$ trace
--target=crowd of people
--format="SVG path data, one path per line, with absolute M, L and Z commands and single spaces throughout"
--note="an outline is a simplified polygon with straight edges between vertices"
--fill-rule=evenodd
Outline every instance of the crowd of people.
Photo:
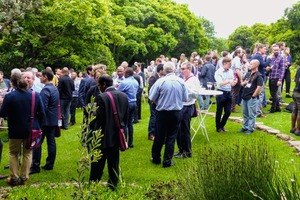
M 8 119 L 9 150 L 10 160 L 9 164 L 10 172 L 7 183 L 11 185 L 25 184 L 29 179 L 29 174 L 40 173 L 41 157 L 41 148 L 30 150 L 25 148 L 26 140 L 29 134 L 30 127 L 29 120 L 31 112 L 32 90 L 36 93 L 36 104 L 34 112 L 35 128 L 41 127 L 43 131 L 42 141 L 46 138 L 48 155 L 43 170 L 53 170 L 55 164 L 56 154 L 55 129 L 59 123 L 61 112 L 62 120 L 62 129 L 67 129 L 77 123 L 76 116 L 76 108 L 82 108 L 86 117 L 87 115 L 85 108 L 95 98 L 94 102 L 98 107 L 95 113 L 96 119 L 87 126 L 89 130 L 101 130 L 103 137 L 100 148 L 102 153 L 101 159 L 91 164 L 90 181 L 100 181 L 106 161 L 108 162 L 109 179 L 108 183 L 112 189 L 117 186 L 119 173 L 119 156 L 118 125 L 114 122 L 117 114 L 121 127 L 125 129 L 125 135 L 129 148 L 134 148 L 134 125 L 142 118 L 141 109 L 146 85 L 148 89 L 148 101 L 150 109 L 150 116 L 148 126 L 148 139 L 153 141 L 150 161 L 155 164 L 160 164 L 164 167 L 174 166 L 173 158 L 192 158 L 192 144 L 190 134 L 191 119 L 195 114 L 195 104 L 198 99 L 201 110 L 207 110 L 212 101 L 209 95 L 198 95 L 202 88 L 222 91 L 221 95 L 216 96 L 216 108 L 215 127 L 217 132 L 222 133 L 228 132 L 225 127 L 231 112 L 237 112 L 236 106 L 242 105 L 243 125 L 239 131 L 250 135 L 254 130 L 256 118 L 267 116 L 262 111 L 262 107 L 266 107 L 266 89 L 265 85 L 268 81 L 271 96 L 272 106 L 268 113 L 281 112 L 279 104 L 282 100 L 283 82 L 286 87 L 285 92 L 287 98 L 291 98 L 290 89 L 291 80 L 290 69 L 292 62 L 289 48 L 282 41 L 270 47 L 266 44 L 256 44 L 252 54 L 249 48 L 245 50 L 238 46 L 234 52 L 223 51 L 219 59 L 217 51 L 208 52 L 203 58 L 194 51 L 188 59 L 185 54 L 181 54 L 178 61 L 176 57 L 170 59 L 162 55 L 147 66 L 143 63 L 136 62 L 131 66 L 125 61 L 118 66 L 113 74 L 107 74 L 106 65 L 100 64 L 87 66 L 85 73 L 75 71 L 66 67 L 54 71 L 49 67 L 40 72 L 36 68 L 16 69 L 11 70 L 11 80 L 5 79 L 0 70 L 0 101 L 2 105 L 0 110 L 1 126 L 3 126 L 3 119 Z M 295 110 L 292 116 L 293 121 L 291 132 L 300 135 L 300 96 L 299 82 L 295 90 Z M 21 153 L 23 157 L 20 173 L 18 167 Z M 165 145 L 164 156 L 160 156 L 164 144 Z M 179 152 L 174 153 L 176 141 Z M 300 76 L 300 72 L 297 71 L 298 80 Z M 112 109 L 115 104 L 116 112 Z M 20 115 L 16 110 L 22 111 Z

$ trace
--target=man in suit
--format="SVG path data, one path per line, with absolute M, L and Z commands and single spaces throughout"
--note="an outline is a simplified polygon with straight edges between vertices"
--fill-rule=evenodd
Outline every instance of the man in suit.
M 120 126 L 124 128 L 126 125 L 128 106 L 128 99 L 126 94 L 117 90 L 113 86 L 113 81 L 111 77 L 107 75 L 104 75 L 99 78 L 98 83 L 100 89 L 102 93 L 98 95 L 96 100 L 98 108 L 96 112 L 96 123 L 92 130 L 97 130 L 101 127 L 101 133 L 103 136 L 101 139 L 101 145 L 100 147 L 102 155 L 100 159 L 96 162 L 91 163 L 90 180 L 93 181 L 100 181 L 102 176 L 106 160 L 108 164 L 109 179 L 108 183 L 110 188 L 114 189 L 117 185 L 119 177 L 119 143 L 118 130 L 114 118 L 111 100 L 106 92 L 110 92 L 112 94 L 116 107 L 120 123 Z
M 85 84 L 86 80 L 92 77 L 93 75 L 93 69 L 91 65 L 88 65 L 86 69 L 86 73 L 85 77 L 81 80 L 79 87 L 78 94 L 78 99 L 79 103 L 81 106 L 85 106 L 85 98 L 87 91 L 85 91 Z
M 72 94 L 75 89 L 74 82 L 69 76 L 69 71 L 67 67 L 62 68 L 62 72 L 63 76 L 59 79 L 58 89 L 60 97 L 61 113 L 63 117 L 63 121 L 62 128 L 64 129 L 68 129 L 68 121 L 70 113 L 70 109 L 72 98 Z
M 44 105 L 46 115 L 43 121 L 42 126 L 43 133 L 42 137 L 42 141 L 44 141 L 45 137 L 47 138 L 48 156 L 46 159 L 46 164 L 42 168 L 46 170 L 51 170 L 53 169 L 56 156 L 55 128 L 58 126 L 58 114 L 59 94 L 58 89 L 53 85 L 52 81 L 54 76 L 53 72 L 48 70 L 44 70 L 40 79 L 41 83 L 45 84 L 41 92 L 41 98 Z M 32 165 L 30 170 L 30 174 L 39 173 L 40 169 L 41 154 L 42 150 L 41 147 L 33 151 Z
M 156 109 L 156 105 L 155 103 L 148 100 L 148 101 L 150 108 L 150 116 L 148 126 L 148 139 L 153 141 L 155 137 L 156 127 L 156 113 L 157 113 Z M 163 65 L 164 64 L 159 64 L 157 67 L 157 72 L 152 75 L 149 79 L 148 82 L 148 95 L 151 88 L 154 84 L 160 77 L 164 76 Z

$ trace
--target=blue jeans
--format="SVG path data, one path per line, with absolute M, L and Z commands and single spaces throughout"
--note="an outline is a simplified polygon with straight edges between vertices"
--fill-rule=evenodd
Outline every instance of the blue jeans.
M 208 109 L 210 101 L 210 95 L 205 95 L 205 99 L 206 99 L 205 104 L 204 103 L 203 97 L 204 95 L 199 95 L 199 97 L 200 105 L 201 109 Z
M 151 135 L 155 136 L 156 130 L 156 116 L 157 112 L 156 109 L 156 105 L 153 103 L 149 103 L 150 109 L 150 117 L 148 127 L 148 136 L 152 136 Z
M 127 139 L 128 145 L 129 147 L 133 145 L 133 124 L 134 112 L 136 108 L 136 102 L 130 102 L 129 105 L 128 117 L 127 124 L 127 128 L 125 130 L 125 136 Z
M 70 113 L 70 109 L 71 103 L 72 100 L 68 100 L 60 99 L 61 111 L 61 113 L 63 117 L 63 126 L 61 127 L 66 128 L 68 128 L 68 121 Z
M 266 98 L 265 93 L 265 83 L 264 83 L 259 94 L 259 98 L 257 103 L 257 107 L 256 114 L 258 116 L 262 114 L 263 114 L 262 107 L 266 105 L 264 105 L 265 96 Z
M 243 126 L 242 128 L 249 131 L 253 132 L 255 128 L 256 117 L 257 107 L 258 99 L 256 98 L 252 98 L 248 100 L 242 100 L 242 107 L 243 119 Z

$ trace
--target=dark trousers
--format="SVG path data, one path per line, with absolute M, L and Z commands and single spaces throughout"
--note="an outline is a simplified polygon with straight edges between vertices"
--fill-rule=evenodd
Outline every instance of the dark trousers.
M 133 145 L 133 131 L 134 133 L 133 126 L 133 122 L 134 112 L 136 108 L 136 102 L 130 102 L 129 105 L 128 117 L 127 124 L 125 131 L 125 136 L 127 140 L 128 144 L 129 147 Z
M 71 123 L 75 124 L 76 122 L 76 117 L 75 119 L 77 104 L 78 106 L 78 97 L 73 97 L 71 102 L 70 111 L 70 123 Z
M 277 92 L 278 88 L 277 83 L 279 79 L 280 78 L 276 78 L 274 79 L 269 79 L 269 84 L 270 94 L 272 98 L 272 102 L 271 109 L 270 111 L 274 111 L 274 112 L 278 109 L 280 109 L 279 100 L 277 94 Z
M 55 132 L 55 126 L 43 126 L 42 128 L 43 132 L 42 139 L 42 144 L 46 136 L 47 141 L 47 145 L 48 155 L 46 159 L 46 163 L 45 165 L 50 168 L 53 168 L 54 166 L 56 155 L 56 151 Z M 41 157 L 42 153 L 42 145 L 40 148 L 33 150 L 32 159 L 32 168 L 35 169 L 40 168 Z
M 138 91 L 136 97 L 137 101 L 136 102 L 136 108 L 134 112 L 134 121 L 137 121 L 141 119 L 141 105 L 142 95 L 142 91 Z
M 156 116 L 157 112 L 156 109 L 156 105 L 153 103 L 149 103 L 150 109 L 150 117 L 148 127 L 148 136 L 152 136 L 151 135 L 155 136 L 156 130 Z
M 243 87 L 241 87 L 239 93 L 238 97 L 236 99 L 236 104 L 240 105 L 242 101 L 242 99 Z
M 291 77 L 290 69 L 289 68 L 285 70 L 284 79 L 283 77 L 282 83 L 281 90 L 283 90 L 283 87 L 285 81 L 286 94 L 289 93 L 290 93 Z
M 92 162 L 91 165 L 90 177 L 90 181 L 94 181 L 96 182 L 100 181 L 103 174 L 103 170 L 105 165 L 106 159 L 107 161 L 108 171 L 109 175 L 109 179 L 108 183 L 112 185 L 113 186 L 117 186 L 118 181 L 119 177 L 119 148 L 118 146 L 110 148 L 102 149 L 101 150 L 102 155 L 101 158 L 96 162 Z
M 236 104 L 236 100 L 238 97 L 241 87 L 240 82 L 239 82 L 234 86 L 233 86 L 231 91 L 232 95 L 232 103 L 231 107 L 234 111 Z
M 216 96 L 217 107 L 216 116 L 215 121 L 216 119 L 216 129 L 223 128 L 224 128 L 231 113 L 231 111 L 232 97 L 231 92 L 221 91 L 224 93 L 221 95 Z M 224 109 L 224 114 L 222 118 L 222 113 Z
M 152 157 L 154 162 L 160 162 L 161 160 L 161 153 L 162 147 L 165 143 L 165 150 L 164 154 L 163 165 L 170 165 L 174 152 L 174 146 L 177 135 L 178 129 L 179 129 L 180 115 L 180 111 L 158 111 L 157 114 L 156 122 L 157 133 L 154 140 L 152 148 Z
M 1 164 L 2 155 L 3 147 L 3 143 L 1 139 L 0 140 L 0 162 Z
M 191 153 L 192 146 L 191 141 L 190 132 L 190 128 L 191 116 L 194 111 L 194 106 L 192 105 L 188 106 L 184 106 L 181 111 L 180 124 L 180 129 L 178 133 L 177 139 L 177 143 L 179 150 L 180 153 Z
M 70 113 L 71 100 L 60 99 L 61 111 L 61 113 L 63 117 L 63 121 L 62 128 L 68 128 L 68 121 Z

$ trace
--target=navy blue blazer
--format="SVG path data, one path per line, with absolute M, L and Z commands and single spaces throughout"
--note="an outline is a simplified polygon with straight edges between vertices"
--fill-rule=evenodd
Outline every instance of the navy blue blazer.
M 97 83 L 94 78 L 88 78 L 85 82 L 85 87 L 84 85 L 85 89 L 84 90 L 86 94 L 87 94 L 87 93 L 92 86 L 96 86 L 97 84 Z
M 31 90 L 26 91 L 22 91 L 17 89 L 5 95 L 2 106 L 0 112 L 0 117 L 8 117 L 8 132 L 9 138 L 16 139 L 26 139 L 30 132 L 30 118 L 31 112 L 32 94 Z M 42 122 L 44 115 L 44 109 L 40 94 L 36 92 L 35 104 L 34 117 L 34 123 L 33 127 L 36 129 L 40 129 L 40 123 Z
M 78 93 L 78 100 L 80 105 L 85 106 L 85 98 L 86 94 L 85 87 L 85 83 L 87 78 L 83 78 L 80 83 Z
M 59 96 L 59 92 L 57 88 L 52 84 L 54 83 L 49 83 L 45 85 L 41 91 L 41 97 L 45 110 L 45 117 L 42 124 L 44 126 L 57 126 L 58 124 L 58 112 Z
M 10 91 L 10 80 L 8 79 L 4 79 L 5 85 L 6 83 L 7 91 Z

